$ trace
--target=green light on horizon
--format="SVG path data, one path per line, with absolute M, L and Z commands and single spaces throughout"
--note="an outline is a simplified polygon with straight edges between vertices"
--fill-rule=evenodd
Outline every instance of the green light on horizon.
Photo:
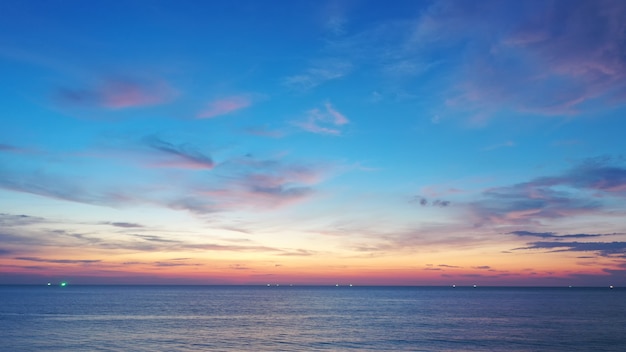
M 67 282 L 61 282 L 60 286 L 63 287 L 67 286 Z

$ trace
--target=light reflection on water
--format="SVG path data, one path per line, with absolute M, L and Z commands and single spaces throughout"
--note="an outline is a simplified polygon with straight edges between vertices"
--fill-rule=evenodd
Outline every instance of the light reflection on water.
M 196 351 L 200 350 L 221 351 L 478 351 L 490 350 L 527 351 L 621 351 L 626 344 L 626 289 L 480 288 L 318 287 L 158 286 L 70 286 L 63 288 L 7 286 L 0 288 L 0 335 L 4 351 L 51 351 Z

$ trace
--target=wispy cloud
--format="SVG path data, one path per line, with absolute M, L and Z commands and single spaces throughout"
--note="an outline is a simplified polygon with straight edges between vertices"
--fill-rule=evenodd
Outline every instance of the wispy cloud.
M 324 110 L 317 108 L 308 111 L 304 120 L 294 122 L 295 125 L 306 131 L 319 134 L 340 135 L 341 133 L 340 127 L 349 123 L 348 118 L 337 110 L 333 105 L 328 102 L 324 104 Z
M 98 263 L 102 261 L 103 260 L 88 260 L 66 259 L 48 259 L 36 257 L 17 257 L 13 259 L 25 261 L 42 262 L 46 263 L 65 264 L 85 264 Z
M 589 107 L 587 103 L 599 99 L 603 102 L 624 103 L 626 68 L 621 57 L 624 49 L 622 20 L 626 12 L 626 5 L 620 1 L 595 1 L 525 2 L 513 5 L 498 1 L 484 1 L 476 3 L 437 1 L 419 19 L 413 38 L 414 44 L 457 45 L 466 51 L 463 66 L 459 66 L 461 80 L 456 83 L 457 94 L 453 99 L 455 107 L 466 109 L 478 109 L 488 114 L 494 113 L 506 107 L 521 111 L 549 115 L 561 114 L 573 115 Z
M 490 145 L 481 149 L 483 151 L 490 151 L 503 148 L 510 148 L 515 146 L 516 144 L 512 141 L 506 141 L 506 142 Z
M 144 144 L 152 149 L 163 153 L 167 155 L 174 156 L 175 160 L 165 163 L 169 166 L 175 166 L 189 168 L 212 169 L 215 165 L 211 157 L 197 150 L 191 145 L 187 143 L 176 145 L 166 141 L 154 135 L 143 137 Z
M 343 77 L 349 73 L 352 69 L 352 65 L 348 62 L 336 60 L 327 60 L 314 65 L 301 74 L 290 76 L 284 79 L 284 84 L 288 87 L 297 90 L 309 90 L 329 81 L 335 80 Z
M 131 203 L 135 198 L 114 187 L 104 190 L 91 189 L 82 184 L 61 176 L 49 174 L 42 171 L 22 172 L 10 172 L 0 172 L 0 188 L 18 192 L 29 193 L 51 198 L 90 204 L 110 205 L 122 202 L 127 203 Z
M 115 110 L 136 107 L 159 105 L 172 101 L 176 95 L 175 90 L 169 86 L 166 82 L 160 79 L 154 79 L 142 80 L 125 77 L 109 77 L 93 87 L 77 89 L 75 88 L 64 88 L 58 89 L 54 96 L 61 104 L 73 107 L 102 108 Z
M 207 108 L 197 114 L 197 118 L 213 118 L 219 116 L 233 113 L 237 111 L 248 107 L 252 104 L 252 100 L 250 96 L 244 95 L 238 95 L 234 96 L 231 96 L 214 100 L 208 103 Z
M 123 222 L 105 222 L 104 224 L 110 225 L 115 227 L 128 228 L 141 228 L 144 226 L 143 225 L 135 223 Z
M 26 226 L 35 224 L 39 224 L 49 222 L 45 219 L 40 217 L 31 216 L 22 214 L 19 215 L 3 213 L 0 213 L 0 225 L 4 228 L 12 227 L 17 226 Z
M 284 206 L 307 199 L 315 193 L 312 186 L 320 182 L 328 168 L 313 165 L 309 166 L 305 165 L 284 163 L 277 160 L 261 160 L 249 157 L 231 161 L 230 180 L 218 188 L 209 188 L 201 193 L 215 200 L 217 209 L 245 209 L 250 207 L 260 209 L 271 209 Z

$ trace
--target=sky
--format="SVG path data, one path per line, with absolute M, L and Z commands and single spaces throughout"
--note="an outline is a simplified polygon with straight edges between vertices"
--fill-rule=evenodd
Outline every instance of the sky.
M 626 1 L 552 1 L 347 1 L 73 1 L 0 1 L 0 284 L 39 284 L 64 281 L 74 284 L 512 285 L 626 286 Z

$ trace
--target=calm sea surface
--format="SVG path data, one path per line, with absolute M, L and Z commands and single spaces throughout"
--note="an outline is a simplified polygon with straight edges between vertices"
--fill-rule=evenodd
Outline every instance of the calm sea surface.
M 0 351 L 7 351 L 615 351 L 626 351 L 626 290 L 602 288 L 496 288 L 406 287 L 301 287 L 205 286 L 70 286 L 64 287 L 0 286 Z

